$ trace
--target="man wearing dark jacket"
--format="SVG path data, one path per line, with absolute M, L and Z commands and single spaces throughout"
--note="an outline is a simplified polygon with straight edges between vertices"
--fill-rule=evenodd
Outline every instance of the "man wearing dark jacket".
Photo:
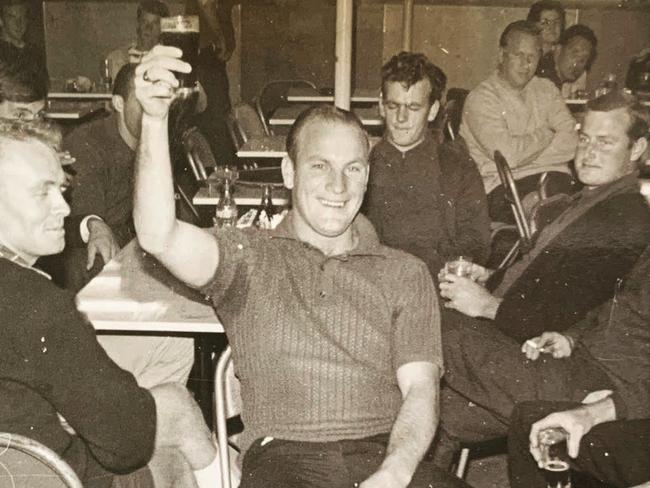
M 382 92 L 380 108 L 386 127 L 384 138 L 374 147 L 370 155 L 371 169 L 368 194 L 363 210 L 371 221 L 384 244 L 404 250 L 424 260 L 434 277 L 445 260 L 461 255 L 483 264 L 490 252 L 490 225 L 484 188 L 476 166 L 463 143 L 439 143 L 427 126 L 436 116 L 440 108 L 440 99 L 445 87 L 446 75 L 422 54 L 403 52 L 394 56 L 382 67 Z
M 515 403 L 535 399 L 581 401 L 591 390 L 611 387 L 608 375 L 591 374 L 591 368 L 577 366 L 584 358 L 577 354 L 570 369 L 563 362 L 527 361 L 517 352 L 525 340 L 523 349 L 532 358 L 537 350 L 555 350 L 555 341 L 564 349 L 574 343 L 570 327 L 584 319 L 589 311 L 615 297 L 629 272 L 650 240 L 650 214 L 636 183 L 636 163 L 647 147 L 649 113 L 633 96 L 620 92 L 613 92 L 589 103 L 576 156 L 576 170 L 585 187 L 568 209 L 543 231 L 531 252 L 509 268 L 493 292 L 469 279 L 446 275 L 440 287 L 442 296 L 450 300 L 444 305 L 459 312 L 450 312 L 443 320 L 443 344 L 447 366 L 445 378 L 448 387 L 443 395 L 442 429 L 452 438 L 476 439 L 485 436 L 487 424 L 491 428 L 489 435 L 505 433 L 505 427 L 494 422 L 495 413 L 505 424 Z M 489 273 L 479 266 L 474 266 L 474 277 L 484 283 Z M 476 420 L 482 413 L 485 424 L 470 426 L 463 420 L 467 414 Z M 566 337 L 556 338 L 543 333 L 549 330 L 566 331 Z M 478 405 L 467 412 L 469 401 Z M 495 382 L 499 384 L 498 388 L 489 387 Z
M 131 473 L 151 462 L 158 462 L 139 472 L 134 482 L 141 487 L 169 487 L 178 476 L 192 476 L 191 467 L 199 487 L 217 483 L 216 451 L 200 411 L 185 388 L 177 384 L 165 384 L 147 389 L 139 387 L 132 375 L 114 363 L 97 342 L 92 326 L 76 311 L 73 295 L 55 286 L 44 273 L 32 267 L 38 257 L 58 253 L 64 248 L 64 218 L 71 212 L 62 195 L 64 176 L 54 145 L 58 141 L 50 128 L 40 122 L 0 121 L 0 302 L 0 369 L 0 430 L 33 438 L 51 448 L 68 462 L 88 488 L 110 487 L 115 475 Z

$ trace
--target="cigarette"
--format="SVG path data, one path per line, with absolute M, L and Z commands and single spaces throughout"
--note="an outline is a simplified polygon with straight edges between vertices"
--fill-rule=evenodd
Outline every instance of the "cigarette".
M 547 352 L 550 350 L 546 347 L 541 347 L 536 343 L 533 340 L 529 339 L 524 343 L 534 348 L 539 350 L 541 352 Z

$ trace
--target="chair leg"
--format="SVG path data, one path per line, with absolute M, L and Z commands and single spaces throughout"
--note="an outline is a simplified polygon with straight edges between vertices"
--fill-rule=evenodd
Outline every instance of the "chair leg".
M 457 478 L 463 479 L 466 473 L 466 470 L 469 457 L 469 448 L 465 447 L 466 448 L 462 448 L 459 459 L 455 474 Z

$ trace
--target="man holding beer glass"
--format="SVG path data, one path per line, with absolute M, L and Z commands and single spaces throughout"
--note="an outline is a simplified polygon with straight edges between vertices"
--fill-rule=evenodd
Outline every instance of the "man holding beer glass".
M 560 299 L 564 308 L 574 310 L 562 319 L 547 319 L 544 331 L 534 335 L 513 337 L 484 320 L 473 320 L 454 312 L 443 317 L 443 343 L 446 366 L 445 382 L 449 388 L 443 388 L 441 426 L 443 433 L 438 455 L 440 465 L 459 440 L 478 440 L 504 434 L 515 403 L 536 400 L 582 402 L 593 399 L 593 391 L 612 390 L 616 416 L 608 419 L 650 418 L 650 387 L 650 360 L 647 325 L 650 314 L 646 283 L 650 268 L 650 251 L 643 252 L 632 269 L 611 285 L 611 298 L 581 315 L 572 302 L 591 292 L 590 283 L 575 283 L 566 273 L 567 267 L 577 265 L 584 256 L 596 256 L 603 242 L 612 242 L 611 247 L 603 247 L 601 252 L 612 254 L 622 250 L 621 233 L 614 233 L 615 228 L 602 225 L 588 230 L 598 233 L 598 241 L 581 248 L 573 241 L 580 253 L 564 250 L 566 256 L 557 262 L 557 268 L 538 275 L 540 288 L 557 287 L 549 292 L 569 295 L 553 301 L 539 299 L 528 306 L 529 292 L 524 296 L 507 295 L 497 307 L 498 314 L 507 302 L 520 301 L 521 314 L 508 325 L 513 331 L 518 327 L 525 331 L 531 311 L 557 307 Z M 611 93 L 589 102 L 581 131 L 576 163 L 581 180 L 593 186 L 612 178 L 625 166 L 631 172 L 614 181 L 613 185 L 624 183 L 626 190 L 603 201 L 646 205 L 645 222 L 642 218 L 641 208 L 636 211 L 634 232 L 646 228 L 650 218 L 645 201 L 638 193 L 637 165 L 648 145 L 649 112 L 636 98 L 621 91 Z M 460 308 L 460 302 L 479 309 L 468 294 L 452 287 L 480 288 L 469 279 L 446 273 L 441 287 L 443 296 L 451 300 L 444 305 Z M 622 223 L 631 217 L 631 204 L 615 213 Z M 567 278 L 553 286 L 547 276 L 551 271 Z M 473 274 L 481 268 L 474 264 L 471 275 L 480 283 L 486 277 Z M 646 232 L 644 247 L 650 242 Z M 561 250 L 553 250 L 557 260 Z M 557 220 L 567 219 L 568 211 Z M 583 199 L 594 195 L 584 192 Z

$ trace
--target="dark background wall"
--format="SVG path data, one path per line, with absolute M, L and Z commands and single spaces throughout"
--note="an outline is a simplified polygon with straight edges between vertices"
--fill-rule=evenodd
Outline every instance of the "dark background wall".
M 336 0 L 241 0 L 232 12 L 239 46 L 228 65 L 233 101 L 251 99 L 271 79 L 302 78 L 310 80 L 322 87 L 333 87 Z M 449 78 L 449 86 L 471 88 L 485 78 L 495 68 L 498 36 L 508 22 L 525 17 L 530 0 L 441 0 L 416 2 L 413 49 L 423 51 L 445 70 Z M 98 80 L 100 62 L 111 49 L 131 42 L 135 35 L 135 0 L 111 1 L 55 0 L 45 2 L 44 19 L 47 41 L 48 68 L 55 83 L 79 74 Z M 599 55 L 589 79 L 592 88 L 607 72 L 614 72 L 622 78 L 631 57 L 650 44 L 650 0 L 623 1 L 623 9 L 613 0 L 568 0 L 568 24 L 579 21 L 592 27 L 600 40 Z M 353 85 L 363 88 L 378 88 L 380 65 L 401 48 L 402 5 L 399 1 L 355 0 L 355 11 Z M 167 0 L 174 12 L 181 12 L 181 0 Z

